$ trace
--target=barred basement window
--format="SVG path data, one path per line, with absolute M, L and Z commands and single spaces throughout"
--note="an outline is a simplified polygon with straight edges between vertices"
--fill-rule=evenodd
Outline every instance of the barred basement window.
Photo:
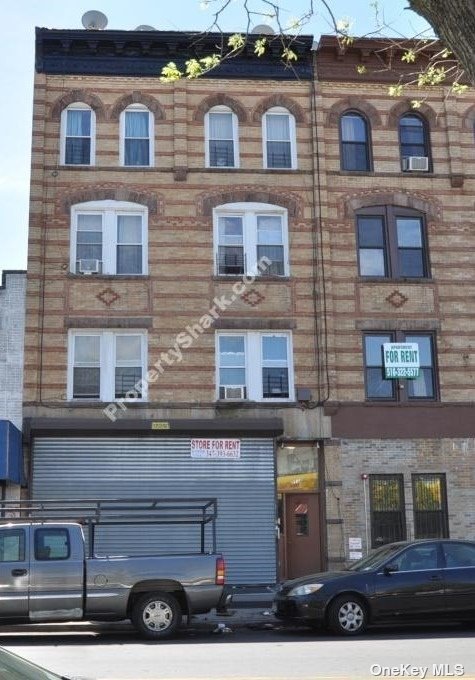
M 446 482 L 445 474 L 428 474 L 412 474 L 414 518 L 415 536 L 416 539 L 428 538 L 449 538 Z
M 406 539 L 405 506 L 403 480 L 403 474 L 395 474 L 393 475 L 369 475 L 369 481 L 371 524 L 371 547 L 375 548 L 384 544 Z

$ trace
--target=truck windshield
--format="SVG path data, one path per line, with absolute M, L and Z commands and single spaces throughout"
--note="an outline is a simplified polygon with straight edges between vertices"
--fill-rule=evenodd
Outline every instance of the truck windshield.
M 378 566 L 386 561 L 390 556 L 403 548 L 404 544 L 398 543 L 400 544 L 392 544 L 381 547 L 365 557 L 352 564 L 348 569 L 350 571 L 354 571 L 358 572 L 363 571 L 368 571 L 378 567 Z

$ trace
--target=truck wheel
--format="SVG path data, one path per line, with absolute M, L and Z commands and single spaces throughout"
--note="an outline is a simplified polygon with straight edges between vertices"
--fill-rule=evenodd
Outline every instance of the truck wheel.
M 328 618 L 328 626 L 333 633 L 344 635 L 356 635 L 363 632 L 367 625 L 367 611 L 365 606 L 358 597 L 350 595 L 343 595 L 338 597 L 331 603 Z
M 135 627 L 142 636 L 151 639 L 162 639 L 170 636 L 177 630 L 181 623 L 182 614 L 180 606 L 178 602 L 174 596 L 170 594 L 157 592 L 152 594 L 148 593 L 139 598 L 133 607 L 131 619 Z

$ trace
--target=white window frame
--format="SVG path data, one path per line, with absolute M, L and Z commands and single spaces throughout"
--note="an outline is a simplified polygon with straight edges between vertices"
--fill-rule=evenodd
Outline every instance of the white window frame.
M 219 337 L 244 337 L 245 359 L 246 401 L 254 401 L 266 403 L 289 402 L 295 401 L 293 349 L 292 335 L 291 331 L 229 331 L 223 330 L 215 333 L 215 346 L 216 368 L 215 378 L 216 390 L 216 399 L 220 401 L 220 360 Z M 287 339 L 288 374 L 289 388 L 289 398 L 263 398 L 262 376 L 263 360 L 262 341 L 263 337 L 283 337 Z
M 78 403 L 91 401 L 112 402 L 116 400 L 115 391 L 116 345 L 115 336 L 135 335 L 141 337 L 141 357 L 143 389 L 141 398 L 123 399 L 127 402 L 143 402 L 148 400 L 148 385 L 146 379 L 148 365 L 147 361 L 148 338 L 147 331 L 139 329 L 124 329 L 110 330 L 94 329 L 82 330 L 71 329 L 68 334 L 68 360 L 67 383 L 67 399 Z M 74 360 L 74 339 L 79 336 L 100 336 L 100 398 L 92 400 L 85 398 L 73 397 Z
M 211 108 L 205 115 L 205 167 L 219 170 L 236 169 L 240 167 L 239 138 L 239 125 L 237 115 L 227 106 L 220 105 Z M 233 142 L 234 162 L 232 166 L 215 166 L 210 164 L 210 128 L 209 115 L 213 113 L 226 113 L 232 115 Z
M 145 106 L 141 104 L 132 104 L 122 111 L 120 115 L 119 124 L 120 141 L 119 148 L 119 161 L 121 166 L 129 168 L 139 168 L 154 167 L 155 161 L 154 155 L 155 143 L 155 135 L 154 114 Z M 147 112 L 149 121 L 149 165 L 125 165 L 125 124 L 126 112 Z
M 148 208 L 143 205 L 129 202 L 110 200 L 94 201 L 76 204 L 71 207 L 71 232 L 70 269 L 71 273 L 76 273 L 76 255 L 78 214 L 99 214 L 103 215 L 102 224 L 102 275 L 115 275 L 120 277 L 135 276 L 143 276 L 148 274 Z M 138 274 L 117 274 L 117 218 L 119 214 L 130 215 L 140 215 L 142 219 L 142 272 Z
M 296 125 L 295 118 L 285 107 L 272 107 L 266 111 L 262 117 L 262 137 L 263 159 L 263 167 L 270 170 L 277 171 L 293 170 L 298 168 L 297 158 L 296 135 Z M 267 160 L 267 116 L 271 116 L 273 115 L 287 115 L 289 119 L 290 146 L 291 150 L 291 168 L 285 168 L 269 167 Z
M 264 203 L 241 202 L 220 205 L 213 209 L 214 266 L 215 276 L 237 276 L 235 275 L 219 274 L 218 262 L 219 240 L 219 216 L 241 217 L 243 222 L 244 270 L 244 275 L 261 275 L 257 268 L 257 216 L 279 216 L 282 220 L 282 240 L 284 259 L 284 273 L 281 278 L 290 276 L 289 257 L 288 228 L 288 211 L 280 206 Z
M 95 165 L 96 145 L 96 118 L 95 111 L 87 104 L 80 102 L 76 102 L 71 104 L 61 111 L 60 132 L 60 164 L 69 167 L 87 167 Z M 90 111 L 91 115 L 90 144 L 90 158 L 88 164 L 74 164 L 66 163 L 66 143 L 67 121 L 67 112 L 70 110 L 85 110 Z

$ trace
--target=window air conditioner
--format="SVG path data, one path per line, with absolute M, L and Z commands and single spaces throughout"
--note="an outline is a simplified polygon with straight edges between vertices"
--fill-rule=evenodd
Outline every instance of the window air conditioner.
M 230 400 L 244 400 L 246 397 L 246 387 L 241 385 L 237 386 L 231 385 L 233 386 L 225 386 L 221 387 L 220 391 L 223 399 Z
M 403 158 L 403 169 L 407 171 L 428 171 L 429 167 L 429 161 L 428 157 L 418 156 L 411 156 Z
M 89 275 L 95 273 L 99 273 L 99 267 L 100 261 L 97 259 L 82 259 L 78 261 L 78 270 L 80 274 Z

